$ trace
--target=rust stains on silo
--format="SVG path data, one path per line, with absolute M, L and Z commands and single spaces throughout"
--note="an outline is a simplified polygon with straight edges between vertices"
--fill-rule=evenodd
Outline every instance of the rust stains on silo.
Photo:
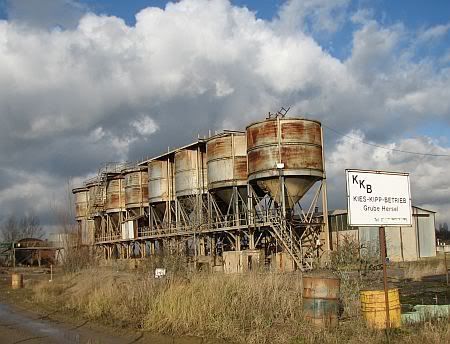
M 279 176 L 283 175 L 288 193 L 289 203 L 291 206 L 302 197 L 316 181 L 324 177 L 324 171 L 322 153 L 321 124 L 317 121 L 299 118 L 284 118 L 276 117 L 251 124 L 247 128 L 248 180 L 254 182 L 263 190 L 275 197 L 279 197 Z
M 245 133 L 241 132 L 226 132 L 210 138 L 207 143 L 207 162 L 208 184 L 208 189 L 211 190 L 227 187 L 246 185 L 247 179 L 247 164 L 246 141 Z
M 107 176 L 106 189 L 106 204 L 105 209 L 107 213 L 123 211 L 125 208 L 125 196 L 124 179 L 123 175 L 119 174 L 111 174 Z
M 168 159 L 162 159 L 160 160 L 153 160 L 148 162 L 148 199 L 150 204 L 157 203 L 166 202 L 172 200 L 173 196 L 173 162 Z
M 206 192 L 207 186 L 206 149 L 204 142 L 198 142 L 198 143 L 187 148 L 181 149 L 175 152 L 175 192 L 177 197 L 187 196 L 199 194 Z
M 122 175 L 124 176 L 125 202 L 125 207 L 128 209 L 135 208 L 139 208 L 148 206 L 148 171 L 146 167 L 133 167 L 122 171 Z
M 75 197 L 75 216 L 76 220 L 81 220 L 87 217 L 88 215 L 89 192 L 88 188 L 84 187 L 79 187 L 81 188 L 74 188 L 72 191 Z

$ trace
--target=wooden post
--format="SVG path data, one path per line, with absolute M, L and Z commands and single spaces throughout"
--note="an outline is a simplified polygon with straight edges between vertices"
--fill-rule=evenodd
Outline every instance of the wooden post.
M 389 304 L 388 291 L 387 280 L 386 259 L 386 246 L 385 227 L 379 227 L 379 232 L 380 252 L 383 269 L 383 281 L 385 297 L 385 301 L 386 323 L 386 329 L 390 329 L 390 323 Z
M 12 259 L 13 267 L 15 270 L 16 264 L 16 254 L 15 247 L 15 243 L 13 240 L 12 247 L 13 245 L 12 254 Z
M 449 284 L 448 267 L 447 260 L 446 256 L 447 258 L 447 253 L 445 251 L 445 246 L 444 248 L 444 257 L 445 271 L 446 279 L 446 283 L 447 287 Z

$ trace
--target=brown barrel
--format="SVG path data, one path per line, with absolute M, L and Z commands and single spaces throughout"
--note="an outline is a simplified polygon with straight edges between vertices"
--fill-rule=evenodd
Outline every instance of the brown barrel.
M 23 283 L 23 275 L 19 273 L 13 273 L 11 276 L 11 283 L 12 289 L 18 289 L 23 288 L 24 284 Z
M 331 327 L 338 324 L 339 304 L 340 283 L 340 279 L 334 277 L 312 276 L 303 276 L 303 310 L 305 319 L 309 321 L 314 325 L 321 327 Z

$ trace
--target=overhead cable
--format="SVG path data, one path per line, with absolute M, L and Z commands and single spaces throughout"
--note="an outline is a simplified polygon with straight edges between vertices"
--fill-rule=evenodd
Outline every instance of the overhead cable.
M 443 154 L 425 153 L 410 151 L 393 148 L 389 148 L 384 146 L 368 142 L 365 141 L 357 137 L 348 135 L 322 124 L 322 126 L 331 131 L 343 137 L 349 138 L 367 145 L 387 150 L 402 153 L 417 155 L 421 156 L 442 157 L 449 157 L 450 159 L 450 154 Z

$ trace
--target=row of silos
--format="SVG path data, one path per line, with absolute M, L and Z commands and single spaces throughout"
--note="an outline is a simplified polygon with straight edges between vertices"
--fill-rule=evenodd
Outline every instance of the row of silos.
M 194 143 L 146 161 L 108 177 L 104 196 L 99 196 L 98 184 L 87 184 L 85 188 L 74 189 L 77 214 L 77 219 L 89 215 L 89 209 L 95 209 L 94 205 L 99 203 L 98 197 L 104 197 L 104 213 L 115 213 L 132 209 L 141 209 L 150 206 L 163 216 L 171 217 L 171 201 L 187 199 L 193 196 L 203 195 L 210 191 L 225 203 L 229 202 L 233 193 L 237 190 L 245 200 L 249 183 L 262 194 L 268 194 L 277 202 L 281 201 L 281 182 L 286 190 L 286 207 L 292 207 L 311 188 L 314 183 L 325 177 L 322 152 L 322 134 L 320 122 L 306 119 L 275 117 L 251 124 L 246 128 L 246 132 L 227 131 L 204 140 L 200 139 Z
M 119 174 L 111 174 L 107 176 L 105 196 L 101 196 L 100 184 L 98 181 L 86 183 L 86 186 L 73 189 L 75 197 L 76 219 L 80 219 L 92 216 L 95 212 L 96 207 L 95 204 L 99 197 L 106 198 L 102 210 L 108 213 L 114 213 L 131 209 L 144 207 L 148 206 L 148 176 L 147 169 L 136 167 L 125 170 Z

